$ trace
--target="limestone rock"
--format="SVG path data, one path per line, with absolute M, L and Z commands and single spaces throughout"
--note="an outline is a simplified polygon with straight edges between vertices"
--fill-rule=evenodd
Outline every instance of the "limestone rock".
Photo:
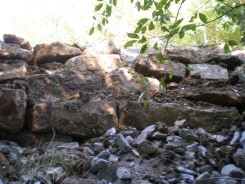
M 243 178 L 245 176 L 243 171 L 239 168 L 232 164 L 227 164 L 229 165 L 226 165 L 222 168 L 221 173 L 223 176 L 230 176 L 236 178 Z
M 217 65 L 201 64 L 189 64 L 190 72 L 190 76 L 195 77 L 199 77 L 203 79 L 212 79 L 227 80 L 228 78 L 228 73 L 227 69 L 226 69 L 222 67 Z
M 27 68 L 27 63 L 25 61 L 19 60 L 0 60 L 0 83 L 7 82 L 5 81 L 19 79 L 24 79 L 26 78 Z
M 240 116 L 240 115 L 236 108 L 231 108 L 225 107 L 221 108 L 215 107 L 210 108 L 208 107 L 192 107 L 174 103 L 166 103 L 162 104 L 160 103 L 150 102 L 148 107 L 146 108 L 142 105 L 136 102 L 131 101 L 121 106 L 120 111 L 121 112 L 120 117 L 120 122 L 123 122 L 126 126 L 131 126 L 142 129 L 149 125 L 150 123 L 159 121 L 163 121 L 169 125 L 173 125 L 180 115 L 187 121 L 187 125 L 193 128 L 196 127 L 200 127 L 204 128 L 208 131 L 220 130 L 225 127 L 227 127 L 231 124 L 237 122 Z
M 243 169 L 245 172 L 245 150 L 241 149 L 238 149 L 234 155 L 233 156 L 233 160 L 235 161 L 236 165 L 237 165 Z
M 90 55 L 82 55 L 74 57 L 68 60 L 65 64 L 68 68 L 75 70 L 82 71 L 89 71 L 97 73 L 97 74 L 104 75 L 104 74 L 116 69 L 126 66 L 126 64 L 120 59 L 119 55 L 111 54 L 92 54 Z
M 100 101 L 91 101 L 84 103 L 80 101 L 67 101 L 62 103 L 49 101 L 43 103 L 39 103 L 34 106 L 32 110 L 32 120 L 31 131 L 38 133 L 45 133 L 54 131 L 59 134 L 70 135 L 78 137 L 94 137 L 100 135 L 105 132 L 116 124 L 117 120 L 116 113 L 114 108 L 114 104 L 98 100 Z
M 24 49 L 31 51 L 32 51 L 32 48 L 29 42 L 23 38 L 17 36 L 12 34 L 4 34 L 3 37 L 5 43 L 16 44 L 20 45 L 21 48 Z
M 45 63 L 49 63 L 54 61 L 58 62 L 63 63 L 69 59 L 76 56 L 80 55 L 82 53 L 80 49 L 70 46 L 67 45 L 59 42 L 54 42 L 56 43 L 47 44 L 43 44 L 37 45 L 34 47 L 33 56 L 34 64 L 38 64 L 37 65 Z
M 32 57 L 31 52 L 27 50 L 19 48 L 21 47 L 17 45 L 6 44 L 8 43 L 6 43 L 0 42 L 0 59 L 7 59 L 14 60 L 18 59 L 23 60 L 29 63 L 31 61 Z
M 24 90 L 16 89 L 0 88 L 0 129 L 1 131 L 12 132 L 19 132 L 24 126 L 25 118 L 27 103 L 27 96 Z
M 111 40 L 105 41 L 103 42 L 98 44 L 93 47 L 90 47 L 84 50 L 83 53 L 84 55 L 91 54 L 120 54 L 120 49 L 117 48 L 113 40 L 109 39 Z
M 164 62 L 166 63 L 162 64 L 158 61 L 144 58 L 145 57 L 140 57 L 136 62 L 134 67 L 137 72 L 142 74 L 147 77 L 154 77 L 158 79 L 161 79 L 162 77 L 167 76 L 166 79 L 166 81 L 171 81 L 178 82 L 182 80 L 185 77 L 186 73 L 186 69 L 184 64 L 177 62 L 170 62 L 166 61 Z M 173 78 L 171 79 L 168 77 L 170 73 L 172 73 L 173 71 Z

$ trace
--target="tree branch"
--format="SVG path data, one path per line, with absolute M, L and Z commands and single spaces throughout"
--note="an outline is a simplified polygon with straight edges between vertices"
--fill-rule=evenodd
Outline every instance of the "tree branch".
M 245 3 L 238 5 L 234 7 L 233 7 L 227 11 L 223 14 L 210 21 L 208 21 L 208 22 L 204 24 L 198 25 L 195 27 L 205 26 L 205 25 L 215 21 L 221 18 L 231 12 L 235 9 L 236 9 L 242 6 L 245 6 Z

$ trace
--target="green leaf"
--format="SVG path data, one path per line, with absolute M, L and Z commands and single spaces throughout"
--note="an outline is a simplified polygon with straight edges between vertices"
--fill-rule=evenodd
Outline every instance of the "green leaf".
M 162 31 L 165 32 L 169 32 L 169 29 L 164 25 L 162 25 L 161 28 Z
M 229 46 L 233 46 L 238 45 L 238 42 L 234 40 L 228 40 L 228 44 Z
M 97 28 L 99 31 L 102 31 L 102 26 L 99 24 L 98 23 Z
M 184 25 L 181 30 L 182 31 L 186 31 L 190 30 L 195 31 L 196 27 L 196 25 L 194 24 L 186 24 L 188 25 Z
M 170 72 L 168 76 L 171 81 L 174 75 L 173 72 Z
M 142 25 L 146 24 L 146 22 L 150 19 L 147 18 L 143 18 L 138 21 L 138 25 Z
M 171 2 L 170 0 L 165 6 L 164 9 L 167 10 L 169 9 Z
M 96 20 L 96 17 L 95 16 L 91 17 L 95 20 Z
M 156 56 L 157 60 L 162 64 L 164 63 L 164 55 L 163 57 L 162 53 L 158 53 Z
M 149 45 L 145 44 L 141 47 L 140 52 L 140 54 L 146 53 L 144 52 L 147 50 L 148 46 Z
M 230 48 L 228 44 L 226 43 L 224 46 L 224 52 L 227 53 L 230 51 Z
M 134 43 L 138 41 L 136 40 L 130 40 L 132 41 L 128 41 L 124 46 L 126 48 L 133 46 Z
M 102 21 L 102 25 L 104 25 L 108 23 L 108 20 L 105 18 L 103 18 Z
M 207 17 L 205 17 L 207 16 L 202 13 L 199 13 L 199 17 L 200 19 L 203 23 L 207 23 L 208 21 Z
M 158 45 L 158 43 L 156 42 L 153 47 L 155 50 L 159 50 Z
M 173 29 L 172 34 L 171 32 L 171 37 L 178 33 L 180 29 L 180 27 Z
M 95 28 L 93 27 L 92 27 L 89 32 L 89 36 L 91 36 L 94 32 Z
M 141 36 L 143 37 L 137 42 L 139 43 L 143 43 L 147 42 L 147 38 L 146 40 L 145 36 Z
M 146 32 L 147 28 L 146 26 L 143 26 L 141 30 L 141 33 L 144 34 Z
M 184 31 L 180 31 L 179 34 L 179 38 L 182 39 L 184 37 L 185 33 Z
M 107 5 L 105 11 L 107 15 L 107 16 L 111 16 L 111 6 L 109 5 Z
M 139 38 L 138 34 L 134 33 L 127 33 L 127 36 L 130 38 L 138 39 Z
M 183 19 L 184 18 L 180 19 L 174 23 L 173 28 L 175 28 L 179 26 L 183 20 Z
M 103 3 L 101 3 L 95 6 L 95 11 L 94 9 L 95 12 L 100 10 L 103 6 Z
M 155 29 L 155 27 L 152 21 L 151 21 L 148 28 L 149 30 L 150 31 Z
M 117 6 L 117 0 L 113 0 L 113 5 L 116 6 Z
M 178 3 L 179 3 L 180 0 L 175 0 L 176 5 Z
M 134 31 L 134 33 L 139 33 L 141 31 L 142 27 L 141 23 L 140 25 L 138 25 Z
M 193 22 L 197 17 L 198 13 L 197 15 L 197 11 L 191 18 L 189 22 Z

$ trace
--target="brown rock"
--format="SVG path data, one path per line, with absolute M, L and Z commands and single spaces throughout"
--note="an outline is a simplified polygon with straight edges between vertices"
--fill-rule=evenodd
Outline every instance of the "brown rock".
M 73 47 L 67 45 L 62 43 L 56 42 L 55 43 L 47 44 L 43 44 L 37 45 L 34 47 L 33 56 L 34 64 L 40 65 L 39 64 L 47 63 L 55 61 L 58 62 L 63 63 L 69 59 L 76 56 L 80 55 L 82 52 L 80 49 Z
M 81 72 L 66 70 L 62 70 L 64 71 L 57 72 L 51 75 L 46 74 L 36 75 L 31 76 L 27 81 L 28 82 L 29 90 L 29 96 L 32 101 L 35 102 L 35 101 L 40 102 L 41 99 L 52 98 L 54 99 L 57 98 L 61 100 L 65 100 L 79 97 L 79 91 L 85 91 L 91 92 L 98 91 L 102 89 L 104 85 L 104 82 L 102 78 L 90 72 Z
M 231 123 L 236 123 L 240 116 L 240 115 L 237 109 L 232 107 L 231 108 L 225 107 L 220 108 L 216 107 L 192 107 L 174 103 L 161 103 L 149 102 L 149 106 L 146 108 L 142 105 L 136 102 L 129 102 L 121 106 L 120 111 L 120 123 L 127 126 L 131 126 L 142 129 L 149 125 L 153 122 L 161 121 L 166 122 L 167 125 L 174 125 L 174 122 L 180 118 L 186 119 L 186 124 L 192 128 L 196 128 L 201 127 L 208 131 L 213 131 L 220 130 L 225 127 L 229 127 Z
M 120 53 L 120 49 L 117 48 L 113 40 L 110 39 L 110 40 L 104 42 L 96 45 L 97 46 L 86 48 L 83 52 L 83 54 L 87 55 L 96 54 L 117 54 L 119 55 Z
M 0 152 L 0 163 L 1 167 L 4 166 L 10 166 L 9 160 L 8 160 L 2 152 Z
M 154 77 L 158 79 L 161 79 L 162 77 L 166 77 L 166 82 L 171 81 L 175 82 L 179 82 L 185 77 L 186 73 L 185 65 L 181 63 L 177 62 L 167 62 L 163 64 L 160 64 L 160 62 L 155 60 L 149 60 L 143 57 L 141 57 L 136 62 L 134 67 L 135 71 L 149 77 Z M 173 75 L 172 79 L 169 78 L 169 74 L 172 73 L 173 73 Z
M 32 58 L 31 52 L 20 48 L 20 46 L 16 45 L 7 44 L 2 42 L 0 42 L 0 59 L 9 59 L 13 60 L 18 59 L 23 60 L 27 62 L 30 62 Z
M 25 91 L 18 89 L 16 90 L 14 89 L 0 88 L 0 129 L 1 131 L 12 132 L 19 132 L 24 126 L 26 109 L 27 105 L 27 96 L 25 92 Z
M 119 55 L 111 54 L 95 54 L 91 55 L 83 55 L 72 58 L 67 61 L 65 65 L 69 68 L 73 70 L 84 71 L 91 71 L 96 73 L 100 75 L 104 75 L 104 74 L 116 69 L 126 66 L 126 64 L 122 61 L 121 60 Z
M 5 43 L 9 43 L 16 44 L 20 45 L 20 47 L 27 50 L 32 51 L 32 48 L 29 42 L 26 40 L 22 38 L 12 34 L 4 34 L 3 37 Z
M 26 78 L 27 68 L 27 63 L 25 61 L 19 60 L 0 60 L 0 83 L 3 83 L 9 80 L 20 79 L 24 79 Z
M 33 132 L 40 133 L 55 132 L 58 134 L 62 134 L 74 136 L 79 137 L 86 137 L 86 138 L 98 136 L 100 135 L 116 124 L 117 118 L 114 106 L 116 106 L 112 103 L 109 103 L 105 101 L 90 101 L 85 103 L 76 99 L 71 101 L 67 101 L 63 103 L 49 101 L 44 103 L 39 103 L 33 107 L 32 117 L 32 122 L 31 129 Z

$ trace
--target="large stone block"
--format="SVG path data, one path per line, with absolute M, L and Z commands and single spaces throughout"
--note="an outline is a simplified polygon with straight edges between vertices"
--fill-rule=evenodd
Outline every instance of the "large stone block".
M 13 132 L 19 132 L 24 126 L 25 118 L 27 103 L 27 96 L 24 90 L 17 89 L 0 88 L 0 131 Z

